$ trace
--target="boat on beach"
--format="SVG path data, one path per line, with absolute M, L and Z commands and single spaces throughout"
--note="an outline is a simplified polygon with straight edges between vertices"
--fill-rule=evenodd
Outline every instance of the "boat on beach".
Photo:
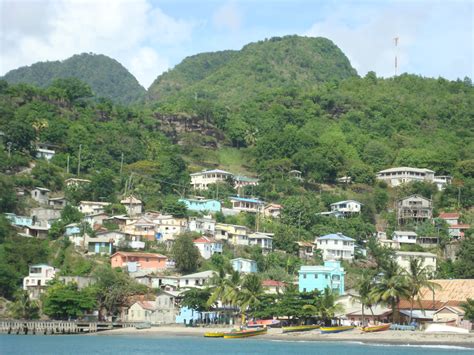
M 363 327 L 359 328 L 364 332 L 377 332 L 389 330 L 391 325 L 389 322 L 388 324 L 376 325 L 370 325 Z
M 208 332 L 204 334 L 204 337 L 213 338 L 220 338 L 224 337 L 224 332 Z
M 320 329 L 322 334 L 324 334 L 337 333 L 351 330 L 355 328 L 355 326 L 333 326 L 331 327 L 321 327 Z
M 247 324 L 248 329 L 249 328 L 253 328 L 258 327 L 256 328 L 267 327 L 278 326 L 280 325 L 280 321 L 279 320 L 269 319 L 265 319 L 261 320 L 249 321 Z
M 228 339 L 243 338 L 249 337 L 266 334 L 267 332 L 267 328 L 265 327 L 266 328 L 251 329 L 247 329 L 241 330 L 231 331 L 227 333 L 224 333 L 224 339 Z
M 284 333 L 299 332 L 308 331 L 321 328 L 320 327 L 320 325 L 302 325 L 298 326 L 294 326 L 282 327 L 282 332 Z

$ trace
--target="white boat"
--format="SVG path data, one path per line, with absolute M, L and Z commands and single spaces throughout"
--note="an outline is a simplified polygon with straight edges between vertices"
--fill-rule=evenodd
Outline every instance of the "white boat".
M 444 324 L 440 324 L 432 323 L 434 324 L 429 324 L 426 329 L 425 332 L 430 333 L 439 333 L 437 332 L 444 333 L 451 333 L 466 334 L 470 333 L 468 329 L 451 326 Z

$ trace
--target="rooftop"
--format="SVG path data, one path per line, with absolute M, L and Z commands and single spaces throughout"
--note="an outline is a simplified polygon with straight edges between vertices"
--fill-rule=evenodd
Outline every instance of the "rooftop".
M 257 182 L 260 181 L 256 178 L 253 178 L 244 176 L 234 176 L 234 180 L 238 181 L 247 182 Z
M 243 198 L 234 196 L 229 199 L 232 200 L 246 202 L 259 204 L 263 204 L 263 201 L 257 199 L 249 198 Z
M 460 218 L 460 214 L 458 213 L 440 213 L 439 218 L 444 219 L 456 219 Z
M 254 260 L 242 258 L 238 257 L 240 258 L 231 259 L 231 262 L 236 261 L 244 261 L 251 262 L 251 263 L 255 262 Z
M 428 169 L 422 168 L 402 167 L 393 167 L 395 168 L 391 168 L 379 171 L 378 173 L 398 172 L 401 171 L 415 172 L 422 173 L 434 173 L 434 171 Z
M 355 241 L 355 240 L 342 234 L 343 233 L 339 233 L 335 234 L 329 234 L 315 239 L 322 240 L 334 240 L 351 241 Z
M 221 244 L 221 242 L 214 239 L 215 238 L 211 238 L 203 236 L 199 238 L 194 240 L 194 243 L 217 243 Z
M 181 276 L 181 278 L 201 278 L 212 277 L 216 272 L 211 270 L 207 270 L 209 271 L 205 271 L 191 274 Z
M 417 233 L 413 231 L 394 231 L 393 234 L 396 235 L 400 235 L 415 236 L 416 238 L 417 234 Z
M 142 204 L 142 201 L 138 199 L 133 196 L 129 196 L 120 201 L 121 204 Z
M 273 280 L 263 280 L 262 282 L 262 286 L 265 287 L 284 287 L 286 284 L 284 282 Z
M 346 204 L 344 203 L 354 202 L 359 204 L 361 205 L 363 204 L 355 200 L 345 200 L 343 201 L 339 201 L 331 204 L 331 206 L 333 205 Z
M 399 251 L 395 252 L 396 256 L 412 256 L 416 257 L 417 256 L 432 257 L 436 258 L 438 256 L 434 254 L 427 252 L 408 252 Z
M 226 175 L 233 175 L 232 173 L 222 170 L 218 169 L 215 169 L 211 170 L 206 170 L 199 172 L 190 174 L 191 176 L 195 176 L 200 175 L 212 173 L 218 173 Z
M 159 254 L 152 253 L 136 252 L 126 252 L 121 251 L 114 253 L 111 257 L 111 258 L 115 256 L 116 255 L 122 255 L 128 257 L 145 257 L 150 258 L 167 259 L 167 257 L 163 255 Z
M 106 206 L 110 205 L 110 202 L 106 202 L 92 201 L 80 201 L 80 204 L 85 205 L 89 204 L 92 205 Z

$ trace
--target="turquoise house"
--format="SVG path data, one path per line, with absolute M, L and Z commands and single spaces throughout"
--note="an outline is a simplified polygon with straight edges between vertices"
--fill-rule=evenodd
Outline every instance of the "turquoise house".
M 221 204 L 219 201 L 211 199 L 187 199 L 181 198 L 183 199 L 179 199 L 179 201 L 184 203 L 186 206 L 188 210 L 200 212 L 220 212 L 221 210 Z
M 10 220 L 11 224 L 18 226 L 23 226 L 28 227 L 33 225 L 33 219 L 32 217 L 24 216 L 17 215 L 13 213 L 4 213 L 5 217 L 9 220 Z
M 328 287 L 332 290 L 340 295 L 344 295 L 344 278 L 345 272 L 339 261 L 325 261 L 324 265 L 308 266 L 301 266 L 299 273 L 299 292 L 310 292 L 315 290 L 322 291 Z
M 176 317 L 176 323 L 181 324 L 190 325 L 198 323 L 215 323 L 219 317 L 218 318 L 218 313 L 214 312 L 202 312 L 186 307 L 181 307 L 179 313 Z

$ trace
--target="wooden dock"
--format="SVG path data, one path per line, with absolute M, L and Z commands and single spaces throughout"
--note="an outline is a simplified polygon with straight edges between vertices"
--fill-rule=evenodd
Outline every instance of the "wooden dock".
M 116 328 L 120 328 L 135 327 L 136 323 L 106 322 L 95 322 L 73 321 L 59 321 L 17 320 L 4 320 L 0 322 L 0 333 L 8 334 L 27 335 L 49 335 L 94 333 L 106 330 L 110 330 Z

